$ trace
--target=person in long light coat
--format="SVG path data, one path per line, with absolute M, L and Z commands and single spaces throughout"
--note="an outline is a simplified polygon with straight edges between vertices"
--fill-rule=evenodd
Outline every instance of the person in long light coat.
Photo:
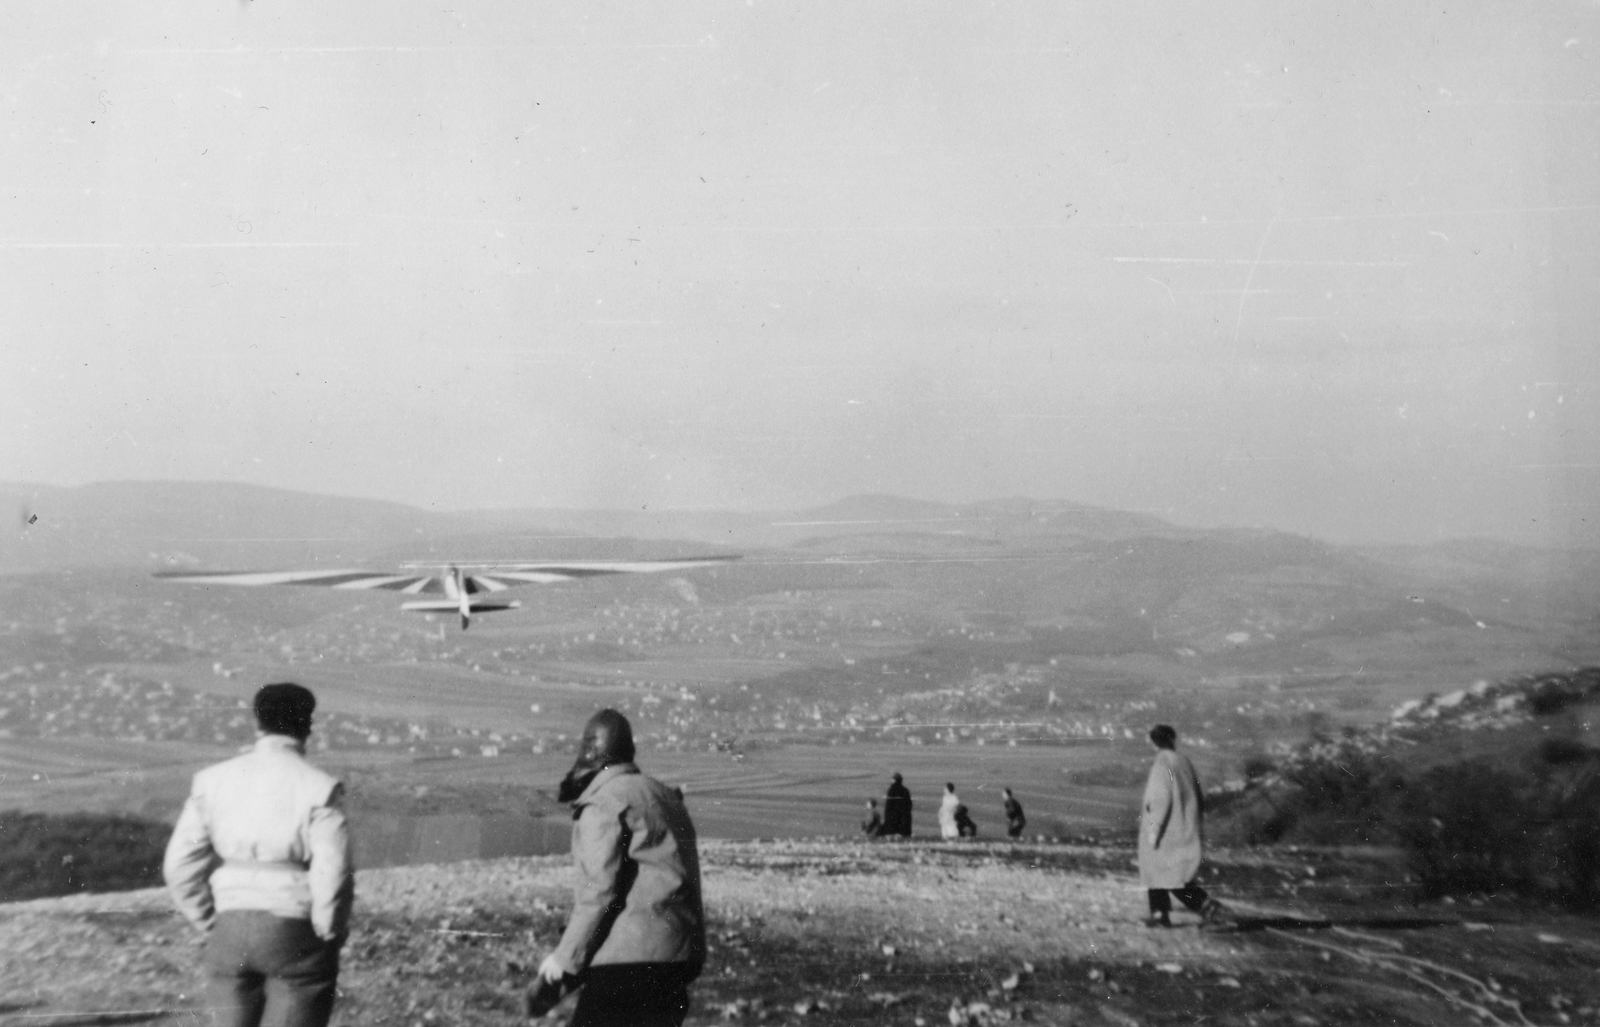
M 1176 731 L 1168 725 L 1157 725 L 1148 734 L 1156 753 L 1144 791 L 1138 847 L 1141 882 L 1147 890 L 1150 915 L 1145 922 L 1150 927 L 1170 927 L 1170 895 L 1176 895 L 1183 904 L 1209 922 L 1219 920 L 1223 909 L 1196 881 L 1203 857 L 1204 796 L 1191 760 L 1175 751 Z
M 954 840 L 959 838 L 960 832 L 956 817 L 956 811 L 961 805 L 953 783 L 947 783 L 938 814 L 941 836 L 944 840 Z

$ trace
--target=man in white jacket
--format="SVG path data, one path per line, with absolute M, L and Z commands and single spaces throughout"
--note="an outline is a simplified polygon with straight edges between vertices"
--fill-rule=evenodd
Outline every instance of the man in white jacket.
M 295 1027 L 325 1027 L 333 1009 L 340 948 L 347 934 L 354 889 L 348 830 L 340 806 L 342 783 L 303 759 L 316 701 L 309 689 L 281 682 L 261 687 L 253 701 L 259 738 L 250 752 L 198 772 L 165 854 L 164 877 L 178 910 L 206 937 L 204 962 L 212 1021 L 221 1027 L 257 1027 L 267 1014 L 268 1022 Z

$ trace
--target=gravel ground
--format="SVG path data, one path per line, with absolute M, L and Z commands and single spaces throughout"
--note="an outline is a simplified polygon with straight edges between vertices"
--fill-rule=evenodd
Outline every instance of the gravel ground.
M 1368 927 L 1295 930 L 1285 915 L 1313 916 L 1301 891 L 1294 911 L 1244 904 L 1257 919 L 1254 930 L 1204 933 L 1182 912 L 1173 931 L 1152 931 L 1142 926 L 1143 900 L 1125 850 L 1057 845 L 816 843 L 812 842 L 702 843 L 711 946 L 706 974 L 695 984 L 690 1024 L 873 1022 L 976 1025 L 1022 1020 L 1067 1024 L 1143 1024 L 1494 1023 L 1388 963 L 1365 962 L 1362 953 L 1409 953 L 1469 969 L 1468 981 L 1498 973 L 1499 996 L 1534 995 L 1516 1013 L 1456 979 L 1452 993 L 1508 1023 L 1595 1022 L 1595 996 L 1581 994 L 1599 952 L 1594 921 L 1531 924 L 1492 909 L 1470 930 L 1459 916 L 1412 919 L 1379 937 L 1341 900 L 1343 922 Z M 517 996 L 564 923 L 572 874 L 564 857 L 548 857 L 381 869 L 359 874 L 356 924 L 345 953 L 336 1023 L 347 1025 L 507 1024 L 521 1022 Z M 158 890 L 31 901 L 0 907 L 0 1026 L 200 1022 L 199 944 Z M 1240 863 L 1240 885 L 1262 870 L 1261 855 Z M 1310 857 L 1301 852 L 1281 862 L 1305 879 Z M 1322 876 L 1350 878 L 1349 865 Z

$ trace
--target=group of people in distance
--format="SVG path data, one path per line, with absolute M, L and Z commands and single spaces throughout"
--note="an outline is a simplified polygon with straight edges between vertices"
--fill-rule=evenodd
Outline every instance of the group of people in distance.
M 261 687 L 254 700 L 258 739 L 248 752 L 198 772 L 164 856 L 163 874 L 177 908 L 205 938 L 203 961 L 210 1022 L 227 1027 L 256 1027 L 264 1021 L 294 1027 L 325 1027 L 333 1010 L 341 949 L 349 933 L 355 882 L 340 782 L 304 759 L 317 701 L 298 684 L 278 683 Z M 529 1018 L 543 1016 L 572 991 L 578 991 L 571 1027 L 680 1027 L 688 1013 L 688 987 L 705 966 L 706 940 L 696 833 L 680 792 L 640 772 L 630 726 L 623 714 L 607 708 L 586 723 L 576 759 L 557 796 L 573 810 L 572 855 L 578 871 L 571 914 L 559 942 L 543 961 L 523 1003 Z M 1157 752 L 1144 797 L 1139 844 L 1141 878 L 1149 893 L 1150 926 L 1170 926 L 1170 894 L 1208 921 L 1218 921 L 1222 908 L 1196 883 L 1202 852 L 1203 798 L 1192 763 L 1175 751 L 1176 731 L 1162 724 L 1149 733 Z M 896 773 L 880 814 L 872 803 L 866 828 L 873 836 L 910 837 L 912 796 Z M 949 783 L 939 812 L 944 838 L 974 837 L 977 829 Z M 1026 823 L 1020 803 L 1006 788 L 1004 806 L 1010 838 L 1019 838 Z
M 886 795 L 883 811 L 879 811 L 876 800 L 868 800 L 866 817 L 861 824 L 863 833 L 870 838 L 910 838 L 912 833 L 912 799 L 900 773 L 895 773 Z M 960 801 L 953 783 L 947 782 L 938 813 L 941 837 L 946 840 L 977 837 L 978 829 L 967 806 Z M 1019 840 L 1027 823 L 1022 807 L 1009 787 L 1003 790 L 1003 808 L 1009 838 Z
M 1138 849 L 1141 882 L 1147 891 L 1149 914 L 1144 923 L 1151 927 L 1171 927 L 1171 899 L 1174 895 L 1187 908 L 1201 916 L 1203 924 L 1215 926 L 1227 923 L 1225 907 L 1209 896 L 1197 881 L 1203 854 L 1204 794 L 1191 760 L 1176 751 L 1177 732 L 1164 723 L 1151 729 L 1148 738 L 1156 752 L 1142 797 Z M 912 799 L 900 773 L 893 774 L 881 815 L 875 800 L 869 800 L 861 831 L 869 838 L 910 838 L 912 833 Z M 948 840 L 977 837 L 977 827 L 953 784 L 947 782 L 938 813 L 941 839 Z M 1019 840 L 1027 823 L 1022 807 L 1009 787 L 1003 790 L 1003 808 L 1009 839 Z

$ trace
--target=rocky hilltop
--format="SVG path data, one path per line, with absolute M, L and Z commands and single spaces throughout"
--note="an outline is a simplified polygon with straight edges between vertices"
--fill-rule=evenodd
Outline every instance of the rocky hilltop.
M 1205 933 L 1181 912 L 1170 931 L 1142 927 L 1143 901 L 1127 849 L 1083 844 L 871 844 L 821 841 L 704 844 L 711 950 L 706 972 L 695 988 L 690 1023 L 978 1025 L 1020 1021 L 1088 1025 L 1223 1023 L 1227 1025 L 1600 1023 L 1600 986 L 1592 972 L 1600 941 L 1597 922 L 1493 898 L 1418 906 L 1409 900 L 1405 874 L 1388 853 L 1312 849 L 1218 853 L 1204 879 L 1238 914 L 1237 930 Z M 362 871 L 355 925 L 346 953 L 337 1023 L 348 1025 L 521 1023 L 516 996 L 564 924 L 571 870 L 557 857 Z M 148 890 L 0 905 L 0 1024 L 198 1023 L 198 947 L 161 892 Z

